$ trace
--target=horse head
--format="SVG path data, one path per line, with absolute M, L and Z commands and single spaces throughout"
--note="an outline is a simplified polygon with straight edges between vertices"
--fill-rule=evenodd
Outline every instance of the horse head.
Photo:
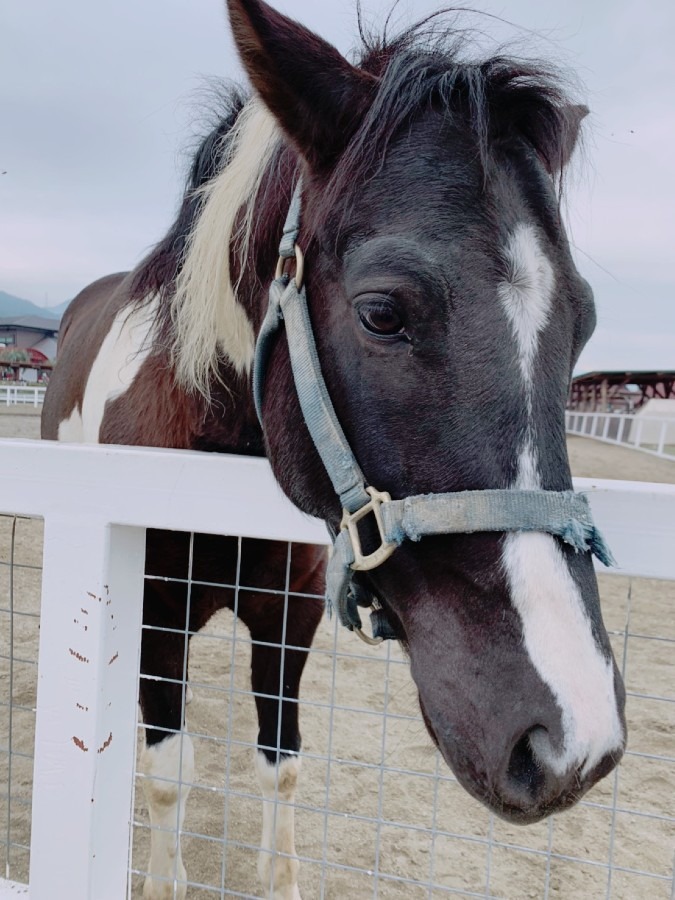
M 550 72 L 502 57 L 466 63 L 450 37 L 425 43 L 414 29 L 391 43 L 371 46 L 355 66 L 328 43 L 258 0 L 228 0 L 237 47 L 252 84 L 283 134 L 282 171 L 302 173 L 302 221 L 298 242 L 305 254 L 304 281 L 319 361 L 336 415 L 368 484 L 397 498 L 428 494 L 491 490 L 572 491 L 565 439 L 564 410 L 572 369 L 595 323 L 592 292 L 574 265 L 560 212 L 557 185 L 574 148 L 585 108 L 570 104 Z M 624 691 L 602 619 L 591 555 L 546 532 L 437 534 L 402 543 L 381 566 L 358 576 L 359 588 L 377 601 L 390 628 L 407 650 L 427 730 L 462 784 L 495 812 L 513 821 L 530 822 L 573 803 L 620 760 L 625 740 Z M 279 336 L 271 348 L 261 411 L 267 453 L 282 488 L 299 507 L 339 530 L 342 510 L 301 413 L 286 341 Z M 262 319 L 266 294 L 261 290 L 257 321 Z

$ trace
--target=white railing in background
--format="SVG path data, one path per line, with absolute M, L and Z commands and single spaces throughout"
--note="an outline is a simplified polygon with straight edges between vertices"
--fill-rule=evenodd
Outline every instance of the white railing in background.
M 22 405 L 32 405 L 36 408 L 43 403 L 46 390 L 45 387 L 8 384 L 0 384 L 0 403 L 7 406 Z
M 93 900 L 118 900 L 126 896 L 136 735 L 137 676 L 141 633 L 145 528 L 150 527 L 326 544 L 325 526 L 299 513 L 282 495 L 265 460 L 191 452 L 77 445 L 12 440 L 0 442 L 0 465 L 4 474 L 0 511 L 44 518 L 44 545 L 31 841 L 30 900 L 72 897 Z M 575 488 L 589 493 L 594 515 L 620 564 L 619 574 L 675 579 L 675 486 L 577 479 Z M 76 622 L 80 610 L 87 610 L 87 633 Z M 24 890 L 0 879 L 0 893 Z
M 566 411 L 566 433 L 574 435 L 593 438 L 608 443 L 630 447 L 666 459 L 675 460 L 675 418 L 653 417 L 620 413 Z

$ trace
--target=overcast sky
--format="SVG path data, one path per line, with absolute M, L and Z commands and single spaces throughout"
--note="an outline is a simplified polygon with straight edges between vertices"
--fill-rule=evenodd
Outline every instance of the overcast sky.
M 131 268 L 168 227 L 178 199 L 189 149 L 200 128 L 200 88 L 208 76 L 241 77 L 220 0 L 0 0 L 0 229 L 0 288 L 42 305 L 58 304 L 104 273 Z M 585 149 L 568 187 L 568 219 L 579 268 L 595 288 L 600 326 L 581 360 L 578 371 L 602 368 L 675 368 L 675 164 L 675 64 L 671 46 L 675 28 L 675 3 L 668 0 L 484 0 L 471 5 L 539 33 L 524 35 L 486 19 L 480 27 L 499 39 L 515 37 L 536 56 L 554 58 L 575 70 L 583 86 L 581 96 L 591 108 Z M 276 7 L 324 35 L 345 53 L 357 42 L 354 0 L 275 0 Z M 430 0 L 404 0 L 398 9 L 407 23 L 440 6 Z M 378 23 L 391 5 L 390 0 L 362 0 L 367 18 Z

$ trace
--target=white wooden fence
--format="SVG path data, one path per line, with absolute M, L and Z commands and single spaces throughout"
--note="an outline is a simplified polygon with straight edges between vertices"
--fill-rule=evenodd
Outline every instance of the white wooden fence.
M 326 544 L 324 525 L 299 513 L 282 495 L 265 460 L 209 454 L 129 448 L 70 445 L 15 440 L 0 442 L 0 463 L 4 476 L 0 511 L 44 518 L 44 547 L 32 816 L 30 900 L 119 900 L 127 895 L 133 777 L 136 746 L 136 699 L 141 630 L 145 527 L 154 527 Z M 575 488 L 589 493 L 594 515 L 620 563 L 619 574 L 675 579 L 675 486 L 578 479 Z M 29 890 L 0 880 L 0 898 Z M 86 610 L 86 634 L 76 619 Z
M 663 458 L 675 460 L 675 419 L 620 413 L 566 411 L 566 432 L 578 436 L 589 437 L 608 443 L 626 446 Z
M 45 387 L 10 384 L 0 384 L 0 405 L 10 406 L 25 405 L 31 405 L 36 408 L 43 403 L 46 390 Z

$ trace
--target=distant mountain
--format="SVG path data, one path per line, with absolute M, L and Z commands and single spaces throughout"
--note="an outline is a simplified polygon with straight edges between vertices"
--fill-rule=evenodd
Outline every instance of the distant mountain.
M 39 306 L 27 300 L 15 296 L 0 290 L 0 318 L 26 316 L 30 315 L 51 318 L 59 320 L 67 307 L 70 301 L 66 301 L 58 306 L 47 308 Z
M 66 310 L 70 303 L 70 300 L 66 300 L 60 304 L 46 308 L 43 313 L 46 312 L 51 315 L 61 318 L 63 314 Z

